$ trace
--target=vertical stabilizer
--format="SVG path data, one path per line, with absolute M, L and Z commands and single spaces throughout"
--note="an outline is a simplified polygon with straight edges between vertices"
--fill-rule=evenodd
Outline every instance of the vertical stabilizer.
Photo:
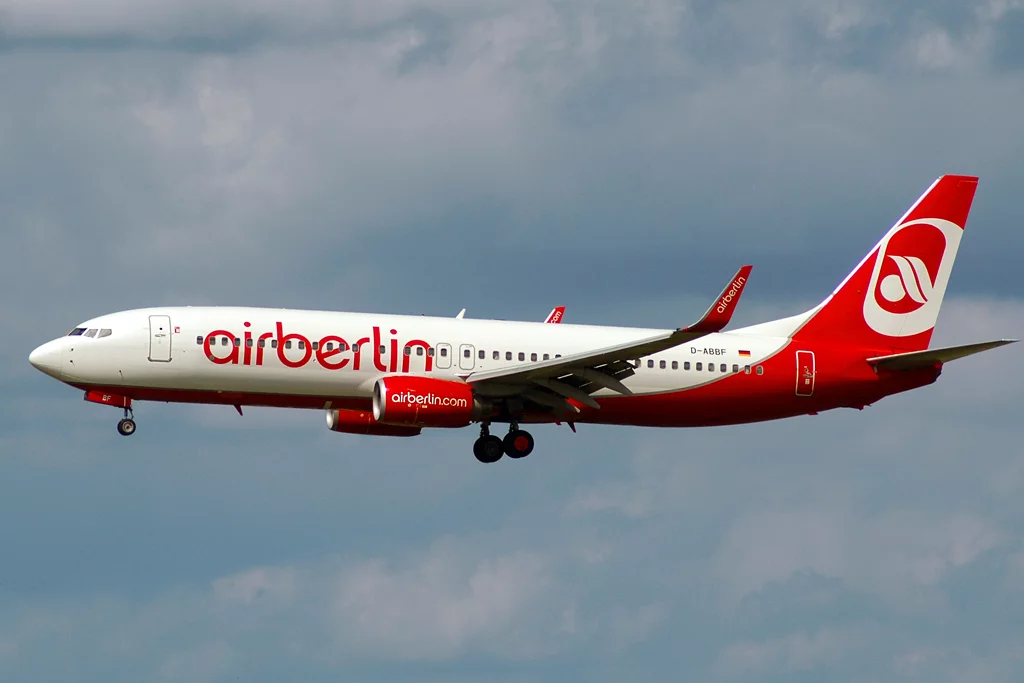
M 926 349 L 929 344 L 974 196 L 978 179 L 972 176 L 947 175 L 936 180 L 932 185 L 825 301 L 813 310 L 805 323 L 792 334 L 793 338 L 810 341 L 835 341 L 867 348 L 913 351 Z

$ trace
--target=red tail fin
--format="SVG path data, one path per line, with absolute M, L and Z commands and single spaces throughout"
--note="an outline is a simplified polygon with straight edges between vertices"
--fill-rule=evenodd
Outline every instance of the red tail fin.
M 791 336 L 801 340 L 832 340 L 873 349 L 891 349 L 895 351 L 917 351 L 928 347 L 978 182 L 977 177 L 948 175 L 938 179 L 882 239 L 868 255 L 825 301 L 812 311 L 811 317 Z

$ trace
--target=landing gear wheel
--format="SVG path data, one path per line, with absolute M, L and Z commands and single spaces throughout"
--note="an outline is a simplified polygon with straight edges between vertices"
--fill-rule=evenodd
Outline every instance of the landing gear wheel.
M 504 453 L 503 442 L 499 437 L 491 435 L 483 435 L 474 444 L 473 450 L 476 459 L 482 463 L 488 464 L 498 462 Z
M 125 418 L 118 422 L 117 429 L 119 433 L 124 436 L 129 436 L 135 433 L 136 428 L 136 424 L 133 419 Z
M 529 432 L 517 429 L 512 429 L 505 437 L 503 441 L 503 450 L 509 457 L 517 459 L 525 457 L 531 454 L 534 448 L 534 440 L 532 436 Z

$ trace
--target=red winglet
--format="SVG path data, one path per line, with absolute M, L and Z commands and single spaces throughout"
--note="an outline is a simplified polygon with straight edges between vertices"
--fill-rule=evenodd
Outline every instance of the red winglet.
M 707 334 L 717 332 L 725 328 L 730 321 L 734 310 L 752 270 L 752 265 L 745 265 L 740 269 L 715 302 L 698 322 L 683 329 L 687 332 L 698 332 Z
M 560 323 L 564 315 L 565 310 L 566 306 L 558 306 L 552 310 L 544 322 L 550 324 L 556 324 Z

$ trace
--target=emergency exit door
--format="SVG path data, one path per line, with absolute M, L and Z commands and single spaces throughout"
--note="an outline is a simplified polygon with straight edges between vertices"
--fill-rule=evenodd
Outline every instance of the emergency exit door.
M 169 362 L 171 359 L 171 334 L 170 317 L 165 315 L 154 315 L 149 317 L 150 339 L 149 360 L 155 362 Z
M 814 353 L 810 351 L 796 351 L 796 396 L 812 396 L 814 390 L 816 369 Z

